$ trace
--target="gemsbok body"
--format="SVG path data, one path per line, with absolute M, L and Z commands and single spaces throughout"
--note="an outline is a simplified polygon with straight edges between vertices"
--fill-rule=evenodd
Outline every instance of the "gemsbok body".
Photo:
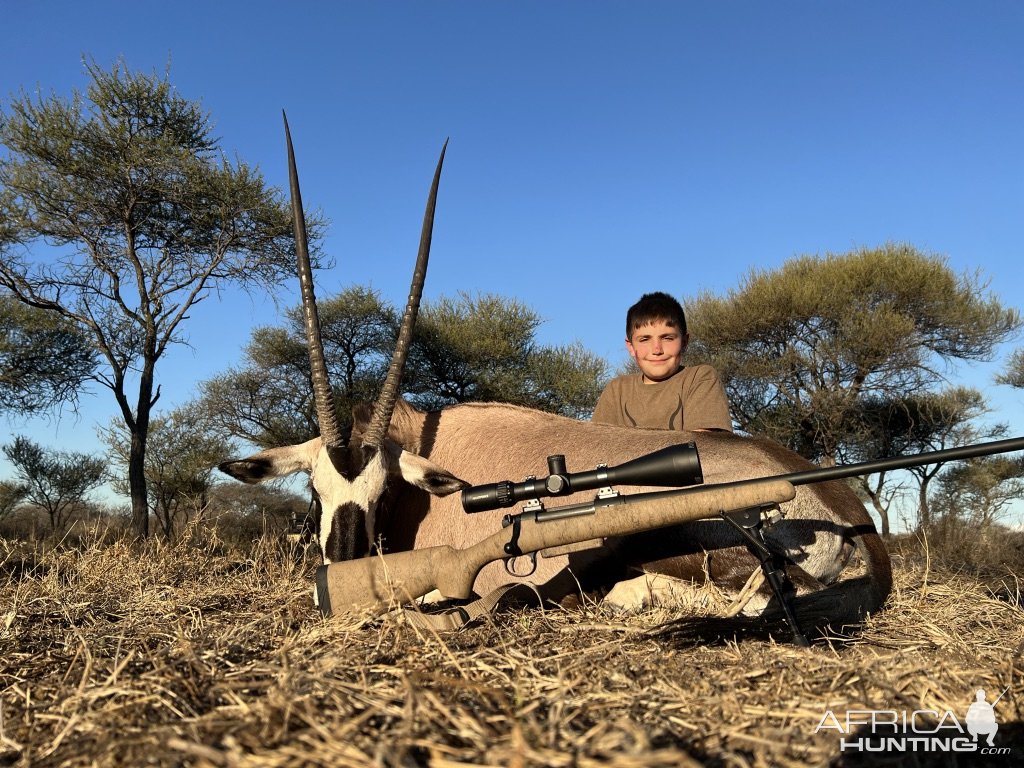
M 429 195 L 413 282 L 387 379 L 376 404 L 353 414 L 351 431 L 343 431 L 334 408 L 323 355 L 291 138 L 287 136 L 289 168 L 300 278 L 320 436 L 300 445 L 265 450 L 246 459 L 223 462 L 219 469 L 250 484 L 298 472 L 307 473 L 320 508 L 317 536 L 325 563 L 365 557 L 376 551 L 400 551 L 446 544 L 464 548 L 500 529 L 503 510 L 466 515 L 456 492 L 468 486 L 545 475 L 547 455 L 562 454 L 571 473 L 619 464 L 670 445 L 695 442 L 707 484 L 801 471 L 813 465 L 775 442 L 725 433 L 649 430 L 600 425 L 515 406 L 500 404 L 463 404 L 424 414 L 399 398 L 400 384 L 425 278 L 438 185 L 444 154 L 442 150 Z M 767 542 L 787 559 L 792 580 L 807 592 L 835 583 L 857 550 L 866 571 L 836 610 L 835 617 L 849 620 L 879 609 L 892 586 L 889 557 L 862 503 L 843 482 L 833 481 L 798 487 L 795 499 L 783 507 L 784 519 L 766 529 Z M 529 582 L 547 587 L 550 598 L 578 587 L 603 588 L 639 572 L 701 582 L 709 578 L 725 591 L 737 591 L 760 566 L 737 533 L 723 521 L 707 520 L 625 537 L 599 548 L 538 560 Z M 482 569 L 474 586 L 478 595 L 514 579 L 499 562 Z M 765 607 L 770 594 L 766 586 L 744 611 L 753 614 Z M 631 597 L 616 599 L 621 608 L 639 608 L 647 588 Z M 594 498 L 593 491 L 557 498 L 560 505 Z M 628 487 L 616 489 L 628 493 L 655 489 Z

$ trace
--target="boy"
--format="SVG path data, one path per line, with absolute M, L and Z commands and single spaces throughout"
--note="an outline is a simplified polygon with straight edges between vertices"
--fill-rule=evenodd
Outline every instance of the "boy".
M 593 422 L 645 428 L 694 431 L 732 430 L 728 404 L 723 386 L 715 369 L 707 365 L 683 366 L 681 359 L 689 340 L 684 313 L 678 301 L 662 291 L 643 295 L 626 313 L 626 347 L 640 369 L 640 374 L 629 374 L 617 377 L 608 384 L 600 396 L 592 418 Z

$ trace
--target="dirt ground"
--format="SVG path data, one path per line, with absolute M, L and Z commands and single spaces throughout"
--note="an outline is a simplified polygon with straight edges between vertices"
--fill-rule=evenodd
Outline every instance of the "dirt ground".
M 920 556 L 894 555 L 895 588 L 886 609 L 855 630 L 817 640 L 810 649 L 795 647 L 779 630 L 744 632 L 701 630 L 700 614 L 719 611 L 714 593 L 686 619 L 660 609 L 625 618 L 591 604 L 572 609 L 514 608 L 453 633 L 437 634 L 397 620 L 321 619 L 310 601 L 315 561 L 267 542 L 244 554 L 211 538 L 201 544 L 135 546 L 122 540 L 46 550 L 0 540 L 0 766 L 552 766 L 693 766 L 1024 765 L 1024 585 L 1010 572 L 968 577 L 931 566 Z M 975 744 L 965 716 L 981 688 L 994 708 L 994 753 L 982 755 L 986 734 Z M 863 723 L 880 722 L 872 734 Z

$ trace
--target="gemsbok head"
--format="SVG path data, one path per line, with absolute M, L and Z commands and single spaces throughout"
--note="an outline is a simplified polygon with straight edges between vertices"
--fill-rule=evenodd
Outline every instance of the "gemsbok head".
M 325 564 L 369 555 L 376 542 L 376 512 L 390 478 L 400 476 L 404 481 L 440 497 L 460 490 L 468 484 L 426 459 L 407 451 L 386 437 L 400 391 L 401 378 L 410 347 L 427 270 L 438 187 L 447 144 L 443 146 L 431 185 L 424 217 L 418 254 L 406 307 L 385 381 L 364 429 L 362 419 L 351 431 L 341 429 L 325 361 L 308 248 L 308 241 L 291 136 L 285 115 L 291 201 L 304 323 L 308 343 L 314 399 L 320 435 L 302 444 L 265 450 L 248 458 L 223 462 L 218 469 L 249 484 L 302 471 L 309 474 L 314 498 L 319 507 L 318 540 Z

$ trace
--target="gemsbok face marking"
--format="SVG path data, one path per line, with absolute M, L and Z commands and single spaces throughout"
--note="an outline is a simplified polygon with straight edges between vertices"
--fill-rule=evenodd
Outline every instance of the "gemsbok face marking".
M 320 436 L 300 445 L 266 450 L 246 459 L 226 461 L 218 469 L 244 482 L 254 483 L 299 472 L 307 472 L 321 510 L 318 537 L 325 564 L 369 555 L 378 537 L 376 513 L 390 477 L 396 476 L 435 495 L 447 495 L 466 486 L 460 479 L 427 460 L 407 452 L 387 437 L 423 289 L 429 255 L 438 186 L 447 143 L 442 149 L 430 189 L 423 223 L 418 255 L 405 311 L 387 376 L 368 423 L 346 436 L 340 428 L 325 362 L 308 248 L 307 234 L 290 131 L 285 117 L 290 189 L 304 323 L 309 349 L 312 382 Z

